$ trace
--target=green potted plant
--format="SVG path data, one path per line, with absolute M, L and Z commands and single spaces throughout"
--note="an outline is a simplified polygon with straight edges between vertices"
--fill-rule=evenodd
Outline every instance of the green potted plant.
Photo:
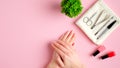
M 80 0 L 62 0 L 61 4 L 62 10 L 60 11 L 71 18 L 78 16 L 82 11 L 82 8 L 83 10 L 82 4 Z

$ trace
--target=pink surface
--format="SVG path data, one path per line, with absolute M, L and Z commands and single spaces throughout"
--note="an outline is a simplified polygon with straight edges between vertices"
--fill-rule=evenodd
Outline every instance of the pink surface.
M 60 4 L 61 0 L 0 0 L 0 68 L 45 68 L 46 65 L 49 61 L 51 57 L 52 53 L 52 51 L 49 44 L 50 41 L 55 40 L 63 33 L 67 30 L 69 30 L 73 29 L 76 34 L 77 38 L 75 42 L 75 44 L 77 51 L 80 56 L 81 60 L 86 66 L 86 68 L 120 68 L 120 27 L 115 30 L 105 41 L 103 44 L 104 44 L 107 49 L 105 52 L 101 53 L 101 55 L 102 55 L 107 52 L 111 51 L 111 50 L 116 52 L 116 56 L 112 58 L 104 60 L 103 61 L 98 59 L 97 57 L 95 58 L 89 55 L 94 52 L 94 50 L 96 47 L 84 34 L 79 28 L 78 29 L 74 23 L 76 19 L 77 18 L 71 19 L 60 13 Z M 120 17 L 120 0 L 105 0 L 105 1 Z M 84 8 L 83 12 L 91 6 L 95 1 L 96 0 L 82 0 Z

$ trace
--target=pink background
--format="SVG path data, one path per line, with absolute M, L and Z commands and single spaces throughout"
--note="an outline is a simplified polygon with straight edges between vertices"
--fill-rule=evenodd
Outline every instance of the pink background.
M 86 66 L 86 68 L 120 68 L 120 27 L 119 27 L 107 38 L 103 44 L 104 45 L 105 45 L 107 49 L 98 56 L 94 58 L 95 57 L 90 56 L 90 55 L 96 48 L 96 47 L 86 36 L 74 23 L 77 19 L 77 18 L 72 19 L 68 17 L 63 14 L 61 14 L 60 9 L 61 11 L 60 4 L 61 0 L 0 0 L 0 68 L 45 68 L 46 65 L 49 61 L 52 55 L 52 50 L 50 47 L 49 43 L 54 40 L 55 40 L 63 33 L 68 30 L 69 30 L 73 29 L 76 34 L 77 38 L 75 42 L 75 46 L 79 55 L 80 55 L 81 60 Z M 120 0 L 104 0 L 115 12 L 119 17 L 120 15 Z M 116 56 L 115 57 L 104 60 L 103 61 L 98 59 L 98 57 L 110 51 L 112 50 L 116 52 Z M 83 12 L 84 12 L 97 0 L 82 0 L 82 1 L 84 8 Z M 79 15 L 78 19 L 80 17 Z

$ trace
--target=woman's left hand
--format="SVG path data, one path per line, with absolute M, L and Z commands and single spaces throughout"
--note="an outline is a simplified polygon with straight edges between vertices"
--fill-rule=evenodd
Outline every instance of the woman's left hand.
M 63 62 L 59 54 L 57 54 L 54 50 L 54 53 L 52 59 L 48 65 L 47 68 L 61 68 L 59 67 L 64 66 Z M 74 34 L 72 30 L 70 31 L 68 31 L 62 35 L 59 39 L 60 40 L 65 42 L 72 45 L 71 46 L 75 45 L 74 44 L 75 36 L 75 32 Z M 58 61 L 59 61 L 59 62 L 58 63 Z

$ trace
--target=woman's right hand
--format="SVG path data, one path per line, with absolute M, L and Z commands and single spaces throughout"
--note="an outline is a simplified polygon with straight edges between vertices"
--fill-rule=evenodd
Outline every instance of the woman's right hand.
M 74 41 L 75 37 L 75 34 L 71 31 L 72 32 L 68 32 L 64 35 L 57 41 L 53 43 L 52 42 L 52 46 L 60 57 L 58 58 L 60 59 L 61 56 L 61 60 L 58 60 L 57 59 L 57 64 L 58 62 L 61 67 L 62 68 L 83 68 L 83 65 L 80 61 L 78 55 L 75 50 L 73 46 L 72 45 Z

